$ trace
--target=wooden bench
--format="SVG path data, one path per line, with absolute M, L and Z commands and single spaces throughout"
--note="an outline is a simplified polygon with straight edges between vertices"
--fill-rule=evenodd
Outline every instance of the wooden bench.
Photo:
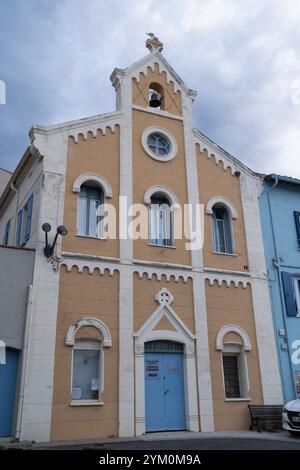
M 251 423 L 250 430 L 253 430 L 254 426 L 258 430 L 256 431 L 261 432 L 261 422 L 268 422 L 281 425 L 282 421 L 282 413 L 283 405 L 249 405 L 248 406 L 252 422 Z

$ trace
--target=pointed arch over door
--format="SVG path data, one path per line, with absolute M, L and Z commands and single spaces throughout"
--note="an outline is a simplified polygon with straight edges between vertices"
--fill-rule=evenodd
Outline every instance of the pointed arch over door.
M 135 344 L 135 375 L 136 399 L 136 434 L 140 435 L 146 432 L 146 416 L 145 387 L 145 380 L 147 372 L 145 368 L 145 345 L 154 342 L 151 344 L 177 344 L 183 353 L 183 369 L 185 413 L 185 428 L 192 431 L 199 431 L 199 416 L 197 398 L 196 369 L 195 352 L 195 343 L 196 337 L 187 327 L 171 306 L 173 299 L 173 295 L 167 289 L 163 288 L 156 294 L 155 298 L 159 305 L 157 309 L 152 313 L 138 331 L 134 334 Z M 172 326 L 172 329 L 164 330 L 156 329 L 162 318 L 166 318 Z M 146 346 L 146 354 L 147 352 L 148 346 Z

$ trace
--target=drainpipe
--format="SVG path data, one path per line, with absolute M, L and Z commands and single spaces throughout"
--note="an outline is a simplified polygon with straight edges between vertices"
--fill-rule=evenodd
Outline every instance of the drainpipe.
M 283 294 L 283 286 L 281 276 L 280 266 L 281 262 L 281 258 L 278 257 L 278 253 L 274 228 L 274 224 L 272 212 L 272 208 L 270 200 L 270 194 L 273 189 L 278 185 L 279 181 L 278 177 L 274 175 L 274 183 L 269 190 L 266 191 L 269 211 L 270 215 L 270 219 L 272 232 L 272 237 L 274 249 L 275 258 L 273 258 L 273 266 L 276 268 L 278 277 L 279 287 L 280 300 L 282 312 L 284 313 L 282 317 L 284 327 L 286 333 L 287 331 L 286 318 L 285 312 L 286 314 L 285 300 Z M 293 377 L 293 370 L 291 365 L 290 356 L 289 358 L 289 362 L 291 377 Z M 282 380 L 282 384 L 284 383 L 282 367 L 280 373 Z M 285 393 L 285 389 L 283 386 L 283 393 L 286 401 Z M 290 354 L 289 351 L 289 346 L 288 349 L 288 354 Z M 276 322 L 274 322 L 274 323 L 276 327 Z M 276 330 L 276 336 L 278 333 Z
M 27 304 L 25 325 L 24 336 L 24 342 L 23 346 L 22 361 L 21 372 L 19 393 L 18 400 L 18 404 L 17 419 L 15 436 L 16 440 L 20 440 L 23 409 L 24 397 L 25 382 L 27 366 L 28 349 L 29 337 L 30 333 L 31 315 L 32 308 L 33 286 L 29 285 L 28 291 Z

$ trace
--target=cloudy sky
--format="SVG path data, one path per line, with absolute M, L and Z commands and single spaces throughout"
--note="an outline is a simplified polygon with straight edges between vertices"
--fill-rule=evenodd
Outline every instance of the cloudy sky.
M 0 0 L 0 79 L 5 81 L 7 89 L 6 105 L 0 105 L 0 166 L 13 170 L 29 142 L 28 133 L 32 123 L 47 125 L 115 110 L 115 94 L 108 77 L 115 66 L 124 68 L 148 53 L 144 46 L 145 32 L 152 31 L 164 42 L 163 54 L 189 87 L 198 90 L 198 98 L 194 105 L 194 125 L 224 148 L 256 171 L 281 173 L 300 177 L 299 155 L 300 127 L 300 2 L 296 0 L 192 0 L 83 0 Z

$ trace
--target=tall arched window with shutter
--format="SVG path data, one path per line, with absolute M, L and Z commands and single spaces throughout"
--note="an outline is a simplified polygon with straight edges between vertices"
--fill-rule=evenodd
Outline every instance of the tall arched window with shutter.
M 150 235 L 151 243 L 156 245 L 171 246 L 173 245 L 173 240 L 172 213 L 168 199 L 164 196 L 153 195 L 151 198 L 150 213 Z
M 231 225 L 230 216 L 227 209 L 221 205 L 217 204 L 213 207 L 212 214 L 212 219 L 213 241 L 213 247 L 215 252 L 222 253 L 233 254 L 233 246 Z
M 100 187 L 93 185 L 90 183 L 81 184 L 78 201 L 77 218 L 77 233 L 80 235 L 99 238 L 103 236 L 104 201 L 104 194 Z

